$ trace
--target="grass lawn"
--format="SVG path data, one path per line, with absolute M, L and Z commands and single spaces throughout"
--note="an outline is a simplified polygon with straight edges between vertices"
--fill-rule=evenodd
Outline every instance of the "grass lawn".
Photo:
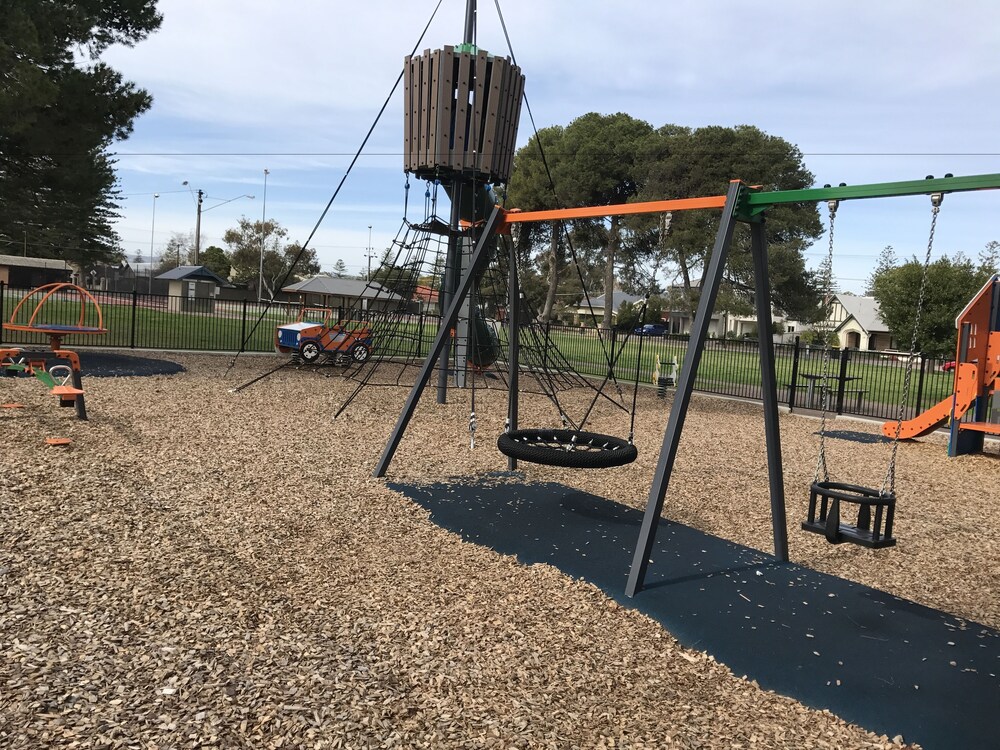
M 109 333 L 99 336 L 68 336 L 66 345 L 82 344 L 126 348 L 180 350 L 237 351 L 246 337 L 246 351 L 272 352 L 275 326 L 295 320 L 297 308 L 272 307 L 239 301 L 195 301 L 204 312 L 183 312 L 167 309 L 166 297 L 138 295 L 133 306 L 132 294 L 106 294 L 102 297 L 103 324 Z M 740 387 L 752 388 L 760 383 L 760 362 L 755 342 L 709 339 L 697 371 L 696 388 L 709 391 L 743 393 Z M 863 390 L 864 401 L 887 406 L 898 404 L 904 387 L 905 365 L 870 352 L 852 352 L 848 368 L 847 390 Z M 629 337 L 617 358 L 614 375 L 619 381 L 634 381 L 639 357 L 639 380 L 650 384 L 658 357 L 663 375 L 672 360 L 682 365 L 688 342 L 680 338 Z M 611 339 L 598 337 L 594 329 L 550 328 L 549 341 L 576 370 L 585 375 L 604 377 L 611 352 Z M 428 352 L 436 332 L 436 321 L 429 319 L 425 325 L 403 320 L 390 326 L 381 340 L 376 336 L 376 347 L 399 357 L 422 357 Z M 953 375 L 929 366 L 925 372 L 921 402 L 925 408 L 952 393 Z M 75 324 L 81 309 L 76 301 L 54 299 L 47 302 L 43 322 Z M 780 401 L 787 400 L 786 386 L 792 381 L 793 346 L 775 345 L 775 359 Z M 800 350 L 799 375 L 823 373 L 822 354 Z M 2 339 L 7 343 L 46 345 L 48 337 L 7 331 Z M 8 320 L 23 291 L 4 290 L 3 319 Z M 909 390 L 908 404 L 915 404 L 919 373 L 915 372 Z M 530 346 L 542 336 L 537 330 L 534 335 L 522 331 L 522 345 Z M 839 361 L 832 361 L 827 371 L 834 377 L 839 371 Z M 183 300 L 171 297 L 170 307 L 178 308 Z M 96 325 L 96 318 L 88 318 L 86 325 Z

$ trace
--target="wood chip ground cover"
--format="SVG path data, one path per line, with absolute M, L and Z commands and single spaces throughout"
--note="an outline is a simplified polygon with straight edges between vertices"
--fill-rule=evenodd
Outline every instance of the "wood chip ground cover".
M 618 606 L 598 590 L 544 565 L 524 566 L 431 525 L 425 512 L 370 476 L 407 393 L 400 389 L 372 389 L 335 421 L 331 417 L 354 384 L 309 370 L 286 370 L 235 396 L 227 390 L 274 364 L 271 358 L 244 357 L 224 380 L 225 358 L 171 354 L 189 370 L 177 376 L 86 380 L 90 422 L 79 422 L 33 381 L 4 379 L 2 399 L 26 405 L 0 414 L 6 438 L 0 476 L 0 747 L 186 748 L 217 747 L 881 748 L 901 745 L 759 688 L 701 653 L 684 649 L 654 621 Z M 854 547 L 830 547 L 814 535 L 791 533 L 793 560 L 1000 628 L 1000 584 L 997 580 L 997 455 L 948 459 L 943 442 L 932 439 L 900 449 L 898 538 L 905 541 L 890 556 Z M 747 546 L 768 550 L 770 532 L 762 420 L 753 404 L 697 397 L 688 418 L 665 514 Z M 505 392 L 479 389 L 477 448 L 468 450 L 469 392 L 454 392 L 446 407 L 424 398 L 390 469 L 392 478 L 428 482 L 504 469 L 504 459 L 493 447 L 505 413 Z M 529 479 L 560 482 L 642 508 L 670 403 L 641 392 L 636 439 L 641 459 L 629 466 L 597 473 L 525 466 Z M 781 423 L 791 523 L 802 517 L 816 456 L 816 420 L 783 414 Z M 836 441 L 829 446 L 831 471 L 861 484 L 880 485 L 889 447 Z M 553 407 L 539 396 L 522 397 L 522 424 L 555 424 Z M 614 434 L 627 433 L 627 416 L 601 407 L 592 428 Z M 569 407 L 584 409 L 587 395 L 567 395 Z M 45 447 L 50 436 L 71 437 L 69 446 Z M 837 427 L 875 433 L 872 423 Z

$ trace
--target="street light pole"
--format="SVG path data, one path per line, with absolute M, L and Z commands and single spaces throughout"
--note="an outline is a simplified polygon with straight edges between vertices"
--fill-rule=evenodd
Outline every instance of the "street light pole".
M 263 170 L 264 176 L 263 199 L 261 230 L 261 239 L 259 269 L 258 292 L 258 302 L 262 301 L 263 297 L 263 266 L 266 236 L 266 205 L 267 179 L 270 171 L 266 168 Z
M 200 188 L 197 192 L 197 206 L 196 225 L 194 243 L 194 264 L 195 266 L 199 265 L 200 247 L 200 232 L 203 196 L 203 192 Z
M 369 239 L 367 251 L 368 270 L 367 274 L 366 281 L 370 281 L 371 277 L 371 268 L 372 246 L 372 225 L 368 225 L 369 233 Z
M 154 193 L 153 196 L 152 217 L 151 228 L 150 256 L 149 279 L 149 293 L 152 294 L 153 252 L 154 246 L 155 224 L 155 219 L 156 201 L 159 197 L 159 193 Z

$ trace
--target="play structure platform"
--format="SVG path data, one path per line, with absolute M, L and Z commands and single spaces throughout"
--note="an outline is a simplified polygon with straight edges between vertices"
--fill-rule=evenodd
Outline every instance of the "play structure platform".
M 635 538 L 642 521 L 641 511 L 555 483 L 526 483 L 515 478 L 490 478 L 424 485 L 389 483 L 389 487 L 429 510 L 432 521 L 470 541 L 518 558 L 522 564 L 547 563 L 575 578 L 585 578 L 623 606 L 636 609 L 657 620 L 685 646 L 707 652 L 738 674 L 814 708 L 829 710 L 848 721 L 880 734 L 898 735 L 927 749 L 998 747 L 1000 723 L 1000 632 L 877 590 L 776 559 L 769 555 L 664 519 L 643 591 L 633 599 L 624 594 Z
M 955 319 L 958 335 L 953 393 L 929 409 L 898 425 L 895 421 L 883 423 L 882 432 L 888 437 L 894 437 L 898 428 L 900 439 L 911 439 L 923 436 L 950 422 L 949 456 L 982 452 L 985 434 L 1000 435 L 1000 397 L 997 386 L 1000 381 L 1000 276 L 994 274 Z

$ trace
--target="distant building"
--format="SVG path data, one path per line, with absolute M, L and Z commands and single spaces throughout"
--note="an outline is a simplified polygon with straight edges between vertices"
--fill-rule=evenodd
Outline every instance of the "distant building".
M 839 347 L 866 350 L 884 350 L 897 348 L 896 343 L 880 316 L 878 304 L 874 298 L 847 294 L 834 295 L 828 320 L 839 339 Z
M 194 266 L 186 265 L 177 267 L 155 277 L 155 279 L 168 282 L 168 310 L 175 312 L 212 312 L 220 288 L 231 286 L 227 281 L 204 266 Z
M 0 255 L 0 282 L 19 289 L 30 289 L 50 283 L 74 281 L 74 269 L 65 260 L 20 256 Z
M 573 311 L 574 325 L 592 325 L 595 317 L 599 326 L 602 321 L 606 304 L 606 295 L 602 294 L 598 296 L 589 298 L 589 305 L 586 297 L 580 300 Z M 631 294 L 616 289 L 613 294 L 611 315 L 612 323 L 616 319 L 618 310 L 622 303 L 627 303 L 634 305 L 642 303 L 644 296 Z
M 342 317 L 347 309 L 380 310 L 398 307 L 403 298 L 374 281 L 368 282 L 357 279 L 341 278 L 319 275 L 282 288 L 282 292 L 298 295 L 303 305 L 325 307 L 339 311 L 338 317 Z

